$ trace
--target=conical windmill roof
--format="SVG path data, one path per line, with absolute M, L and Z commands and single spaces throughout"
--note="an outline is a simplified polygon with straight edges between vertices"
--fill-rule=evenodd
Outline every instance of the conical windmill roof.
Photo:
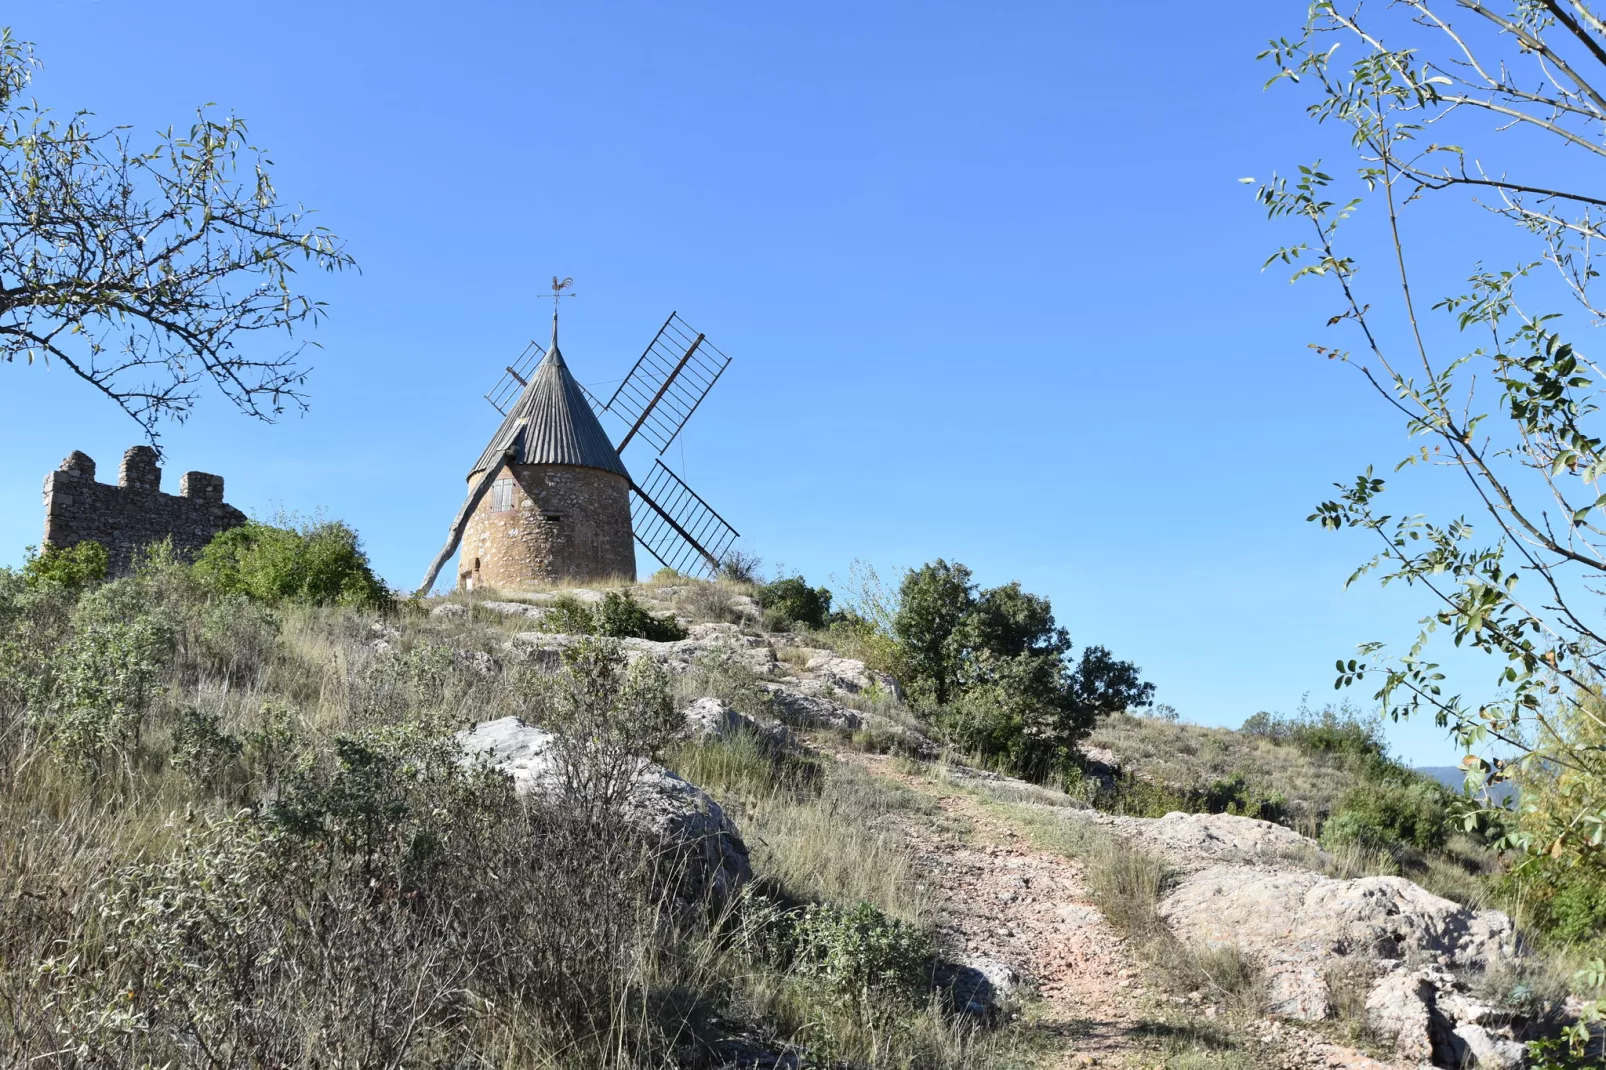
M 628 473 L 579 386 L 566 366 L 557 343 L 557 321 L 554 315 L 552 344 L 515 405 L 509 412 L 471 472 L 479 472 L 500 463 L 505 453 L 511 463 L 569 465 L 600 469 L 629 478 Z

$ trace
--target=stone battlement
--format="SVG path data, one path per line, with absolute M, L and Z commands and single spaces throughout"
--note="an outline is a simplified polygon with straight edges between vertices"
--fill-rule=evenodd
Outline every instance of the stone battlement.
M 43 546 L 63 549 L 91 539 L 106 547 L 112 575 L 128 572 L 139 549 L 167 538 L 184 555 L 191 556 L 220 532 L 246 523 L 246 515 L 224 502 L 224 478 L 196 471 L 183 474 L 177 496 L 161 492 L 161 473 L 156 452 L 149 446 L 134 446 L 123 455 L 117 485 L 97 483 L 95 460 L 76 450 L 46 477 L 44 488 L 45 526 Z

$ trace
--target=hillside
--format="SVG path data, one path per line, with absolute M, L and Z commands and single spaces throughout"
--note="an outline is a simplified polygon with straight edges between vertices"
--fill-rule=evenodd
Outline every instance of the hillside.
M 1113 714 L 1097 724 L 1089 750 L 1106 759 L 1069 792 L 991 771 L 946 743 L 894 677 L 842 652 L 866 638 L 781 624 L 756 586 L 669 578 L 621 589 L 441 600 L 376 609 L 255 602 L 206 587 L 184 566 L 156 559 L 134 577 L 79 589 L 9 580 L 0 670 L 0 959 L 0 1064 L 93 1067 L 275 1065 L 514 1067 L 1053 1066 L 1292 1067 L 1521 1064 L 1523 1043 L 1563 1015 L 1555 963 L 1528 950 L 1508 917 L 1472 896 L 1445 899 L 1396 874 L 1414 865 L 1430 876 L 1457 864 L 1439 848 L 1329 850 L 1301 833 L 1340 813 L 1368 751 L 1317 753 L 1274 724 L 1258 736 Z

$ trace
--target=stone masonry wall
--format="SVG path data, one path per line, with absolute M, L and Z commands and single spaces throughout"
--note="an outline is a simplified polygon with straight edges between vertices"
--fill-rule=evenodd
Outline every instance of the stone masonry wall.
M 459 586 L 514 590 L 564 580 L 584 582 L 613 577 L 635 578 L 635 562 L 628 480 L 611 472 L 567 465 L 506 465 L 497 479 L 513 478 L 511 502 L 500 503 L 495 486 L 483 497 L 466 525 L 459 561 Z M 512 505 L 499 511 L 498 504 Z
M 124 454 L 117 486 L 95 481 L 96 463 L 81 451 L 70 454 L 44 483 L 45 528 L 43 546 L 64 548 L 92 539 L 107 548 L 112 575 L 128 572 L 139 548 L 170 538 L 175 549 L 191 556 L 220 532 L 246 523 L 245 514 L 224 503 L 224 480 L 221 476 L 192 471 L 182 475 L 178 496 L 161 493 L 161 472 L 154 449 L 136 445 Z

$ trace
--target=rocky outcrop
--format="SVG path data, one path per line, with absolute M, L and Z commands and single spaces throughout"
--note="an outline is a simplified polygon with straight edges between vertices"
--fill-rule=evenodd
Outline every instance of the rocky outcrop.
M 617 640 L 623 654 L 632 661 L 644 657 L 653 659 L 673 674 L 682 675 L 689 672 L 703 659 L 730 657 L 758 675 L 766 676 L 774 672 L 776 663 L 774 652 L 762 638 L 743 634 L 732 624 L 700 624 L 692 627 L 686 639 L 672 642 L 662 642 L 633 638 Z M 510 641 L 510 651 L 520 657 L 557 667 L 563 651 L 586 637 L 542 632 L 519 632 Z
M 637 768 L 626 819 L 684 866 L 682 892 L 689 898 L 711 895 L 722 898 L 736 891 L 751 878 L 748 851 L 736 826 L 706 793 L 664 768 L 642 759 Z M 565 789 L 559 766 L 556 735 L 509 716 L 462 731 L 456 737 L 468 761 L 483 761 L 508 775 L 519 793 L 559 799 Z
M 1261 870 L 1238 866 L 1217 866 L 1190 875 L 1161 903 L 1161 913 L 1171 930 L 1186 941 L 1212 947 L 1235 946 L 1265 966 L 1271 993 L 1268 1009 L 1277 1014 L 1316 1021 L 1332 1013 L 1327 973 L 1335 968 L 1372 975 L 1390 973 L 1406 961 L 1427 961 L 1458 969 L 1481 970 L 1510 963 L 1519 952 L 1511 919 L 1498 911 L 1473 911 L 1430 893 L 1404 878 L 1383 876 L 1341 880 L 1302 870 Z
M 804 670 L 816 687 L 827 687 L 853 694 L 873 692 L 890 697 L 901 697 L 901 692 L 894 678 L 887 674 L 868 669 L 862 661 L 846 658 L 829 651 L 820 650 L 811 652 L 804 666 Z
M 1525 1065 L 1525 1045 L 1515 1037 L 1523 1023 L 1507 1013 L 1472 996 L 1455 976 L 1440 967 L 1396 971 L 1379 980 L 1365 1002 L 1368 1024 L 1377 1034 L 1392 1041 L 1399 1058 L 1434 1066 L 1475 1068 L 1479 1070 L 1517 1070 Z
M 871 731 L 883 736 L 898 749 L 925 758 L 936 758 L 942 749 L 925 735 L 885 715 L 855 709 L 819 694 L 811 694 L 783 684 L 766 683 L 761 686 L 770 697 L 777 715 L 784 723 L 798 728 L 835 730 L 848 732 Z
M 1233 815 L 1173 812 L 1157 819 L 1104 816 L 1094 818 L 1123 837 L 1141 842 L 1143 849 L 1158 855 L 1175 871 L 1191 872 L 1222 864 L 1249 865 L 1297 865 L 1315 869 L 1327 860 L 1314 842 L 1282 825 Z
M 1334 1014 L 1332 979 L 1338 975 L 1372 985 L 1366 1004 L 1368 1021 L 1379 1034 L 1394 1041 L 1401 1060 L 1428 1067 L 1521 1067 L 1523 1022 L 1475 999 L 1458 977 L 1511 966 L 1525 953 L 1510 918 L 1499 911 L 1469 909 L 1395 875 L 1340 879 L 1318 872 L 1330 860 L 1314 843 L 1281 825 L 1229 815 L 1171 813 L 1157 820 L 1069 811 L 1065 818 L 1104 825 L 1138 849 L 1157 854 L 1179 878 L 1158 907 L 1171 933 L 1190 945 L 1237 948 L 1265 970 L 1269 1013 L 1310 1022 Z

